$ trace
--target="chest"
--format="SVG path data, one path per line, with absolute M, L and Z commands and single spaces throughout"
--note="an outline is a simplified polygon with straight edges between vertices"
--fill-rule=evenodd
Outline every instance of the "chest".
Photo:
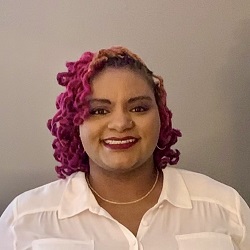
M 136 206 L 132 208 L 117 208 L 108 212 L 113 214 L 113 220 L 106 214 L 101 209 L 94 212 L 86 211 L 75 216 L 62 220 L 58 220 L 56 212 L 49 212 L 43 213 L 41 225 L 41 217 L 35 214 L 23 217 L 15 226 L 18 249 L 29 249 L 31 243 L 38 247 L 32 249 L 62 249 L 61 246 L 68 250 L 85 249 L 109 250 L 114 249 L 125 250 L 129 249 L 138 250 L 162 249 L 171 250 L 190 249 L 194 250 L 198 249 L 207 250 L 235 250 L 239 248 L 232 246 L 237 243 L 237 238 L 231 237 L 234 235 L 240 235 L 241 230 L 237 232 L 237 228 L 232 228 L 228 226 L 228 221 L 231 217 L 221 214 L 221 209 L 217 214 L 213 212 L 213 219 L 202 216 L 203 210 L 199 209 L 194 206 L 193 210 L 181 209 L 175 208 L 171 206 L 158 206 L 148 210 L 144 207 Z M 202 212 L 197 214 L 197 209 Z M 128 229 L 133 233 L 129 233 Z
M 116 220 L 125 227 L 136 236 L 141 222 L 143 217 L 145 214 L 150 208 L 149 206 L 142 206 L 135 205 L 128 207 L 129 206 L 121 207 L 117 206 L 116 208 L 115 206 L 107 207 L 105 208 L 108 213 Z

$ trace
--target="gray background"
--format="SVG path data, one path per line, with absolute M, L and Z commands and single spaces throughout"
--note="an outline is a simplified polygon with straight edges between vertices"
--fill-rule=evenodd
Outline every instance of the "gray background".
M 46 122 L 55 112 L 55 98 L 63 89 L 57 85 L 55 78 L 57 72 L 65 70 L 64 61 L 78 59 L 83 51 L 109 47 L 113 45 L 124 45 L 140 55 L 155 73 L 163 76 L 169 96 L 168 103 L 174 114 L 174 126 L 182 130 L 183 137 L 176 146 L 182 151 L 179 167 L 197 171 L 208 175 L 237 189 L 249 204 L 250 202 L 249 184 L 250 170 L 250 111 L 250 0 L 176 0 L 101 0 L 97 1 L 77 0 L 44 0 L 2 1 L 0 3 L 0 64 L 1 69 L 0 110 L 1 123 L 0 134 L 0 214 L 13 198 L 24 191 L 55 180 L 53 152 L 51 146 L 52 138 L 46 127 Z

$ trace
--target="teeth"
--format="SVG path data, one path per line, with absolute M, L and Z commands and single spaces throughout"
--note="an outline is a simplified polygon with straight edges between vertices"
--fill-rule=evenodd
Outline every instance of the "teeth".
M 129 139 L 127 140 L 105 140 L 105 143 L 110 144 L 123 144 L 135 142 L 135 139 Z

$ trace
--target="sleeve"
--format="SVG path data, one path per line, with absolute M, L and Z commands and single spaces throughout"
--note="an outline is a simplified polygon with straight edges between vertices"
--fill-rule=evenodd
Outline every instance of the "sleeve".
M 249 250 L 250 248 L 250 210 L 247 204 L 240 195 L 237 195 L 238 199 L 237 198 L 237 203 L 239 218 L 241 224 L 243 229 L 243 236 L 241 241 L 239 244 L 239 249 L 242 250 Z
M 14 199 L 5 210 L 0 218 L 0 249 L 9 250 L 14 250 L 15 248 L 15 237 L 13 228 L 14 228 L 15 213 L 16 207 L 16 199 Z

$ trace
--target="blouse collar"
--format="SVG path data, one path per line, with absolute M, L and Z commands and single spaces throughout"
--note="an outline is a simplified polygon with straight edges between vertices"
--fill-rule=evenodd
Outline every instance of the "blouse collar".
M 64 219 L 73 216 L 82 212 L 86 210 L 94 211 L 95 212 L 100 211 L 100 207 L 91 191 L 88 186 L 85 177 L 85 173 L 81 172 L 77 172 L 68 177 L 66 187 L 63 193 L 62 198 L 59 205 L 58 215 L 59 219 Z M 181 174 L 176 168 L 168 167 L 163 170 L 163 186 L 161 194 L 158 203 L 161 203 L 166 200 L 174 206 L 186 209 L 192 209 L 192 204 L 189 192 Z

